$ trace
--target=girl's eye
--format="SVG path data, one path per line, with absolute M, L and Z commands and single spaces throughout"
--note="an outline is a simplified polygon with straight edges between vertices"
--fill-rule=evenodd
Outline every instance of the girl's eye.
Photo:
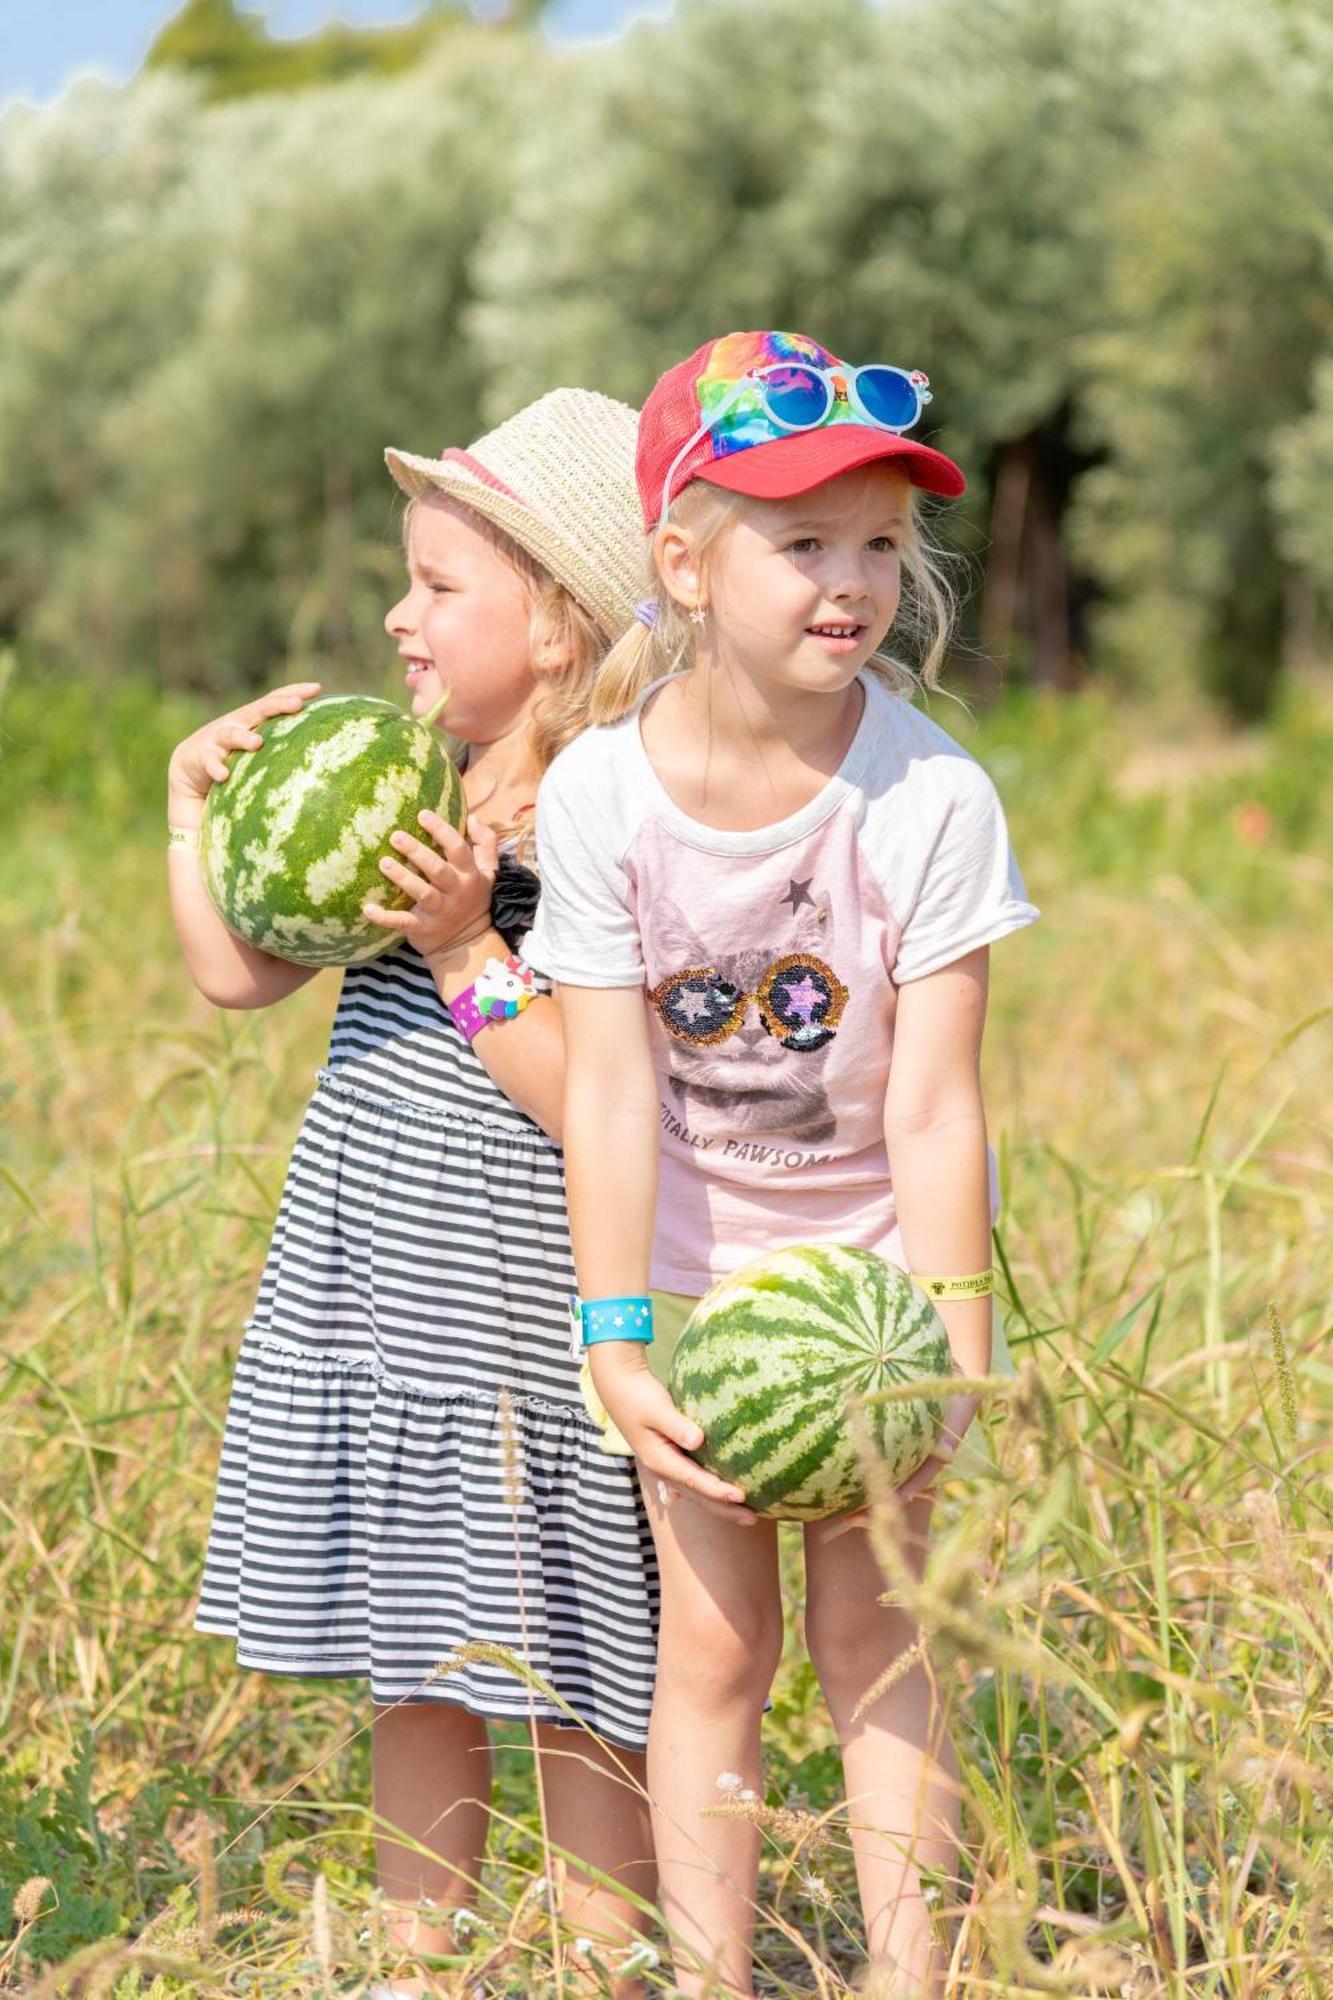
M 899 543 L 890 536 L 881 536 L 872 539 L 868 545 L 873 551 L 880 552 L 898 553 Z
M 820 545 L 817 539 L 813 537 L 801 537 L 793 540 L 787 545 L 787 552 L 800 555 L 805 555 L 817 551 Z

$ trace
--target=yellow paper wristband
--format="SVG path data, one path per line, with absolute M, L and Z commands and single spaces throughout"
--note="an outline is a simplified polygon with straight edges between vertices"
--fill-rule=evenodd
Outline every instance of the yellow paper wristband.
M 179 848 L 190 851 L 196 851 L 199 846 L 199 834 L 197 829 L 168 826 L 168 849 Z
M 994 1293 L 994 1270 L 989 1269 L 972 1275 L 955 1277 L 929 1277 L 913 1273 L 913 1281 L 933 1300 L 944 1300 L 982 1297 Z

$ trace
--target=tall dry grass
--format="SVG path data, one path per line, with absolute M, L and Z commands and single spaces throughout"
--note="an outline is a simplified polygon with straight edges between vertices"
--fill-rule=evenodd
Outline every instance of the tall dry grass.
M 919 1588 L 896 1570 L 889 1512 L 876 1525 L 890 1584 L 916 1600 L 931 1668 L 953 1699 L 965 1797 L 966 1853 L 959 1877 L 932 1885 L 952 1942 L 954 1995 L 1327 1996 L 1333 1989 L 1327 1886 L 1333 1879 L 1333 1612 L 1330 1607 L 1333 1038 L 1329 968 L 1333 730 L 1317 709 L 1301 707 L 1241 755 L 1160 746 L 1143 776 L 1144 722 L 1086 698 L 1059 708 L 1014 704 L 966 736 L 1000 779 L 1042 925 L 996 951 L 987 1086 L 1007 1197 L 999 1241 L 1019 1383 L 994 1421 L 995 1470 L 946 1487 L 933 1559 Z M 229 1369 L 263 1252 L 288 1148 L 335 999 L 330 979 L 263 1017 L 217 1016 L 191 994 L 174 955 L 162 895 L 157 773 L 178 722 L 130 690 L 112 702 L 21 680 L 2 714 L 4 945 L 0 1293 L 6 1325 L 0 1556 L 0 1885 L 8 1926 L 0 1984 L 38 1993 L 355 1993 L 391 1967 L 368 1870 L 367 1712 L 356 1686 L 238 1676 L 223 1645 L 188 1630 Z M 845 1993 L 862 1966 L 837 1761 L 794 1618 L 769 1727 L 765 1825 L 761 1991 Z M 606 1990 L 616 1966 L 550 1929 L 560 1859 L 543 1843 L 523 1729 L 502 1731 L 494 1855 L 442 1991 L 553 1993 L 556 1956 L 580 1990 Z

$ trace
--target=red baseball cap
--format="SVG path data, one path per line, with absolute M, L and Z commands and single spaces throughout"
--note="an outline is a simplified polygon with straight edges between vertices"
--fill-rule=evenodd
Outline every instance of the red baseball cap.
M 769 330 L 733 333 L 711 340 L 659 378 L 640 413 L 636 474 L 646 529 L 655 528 L 670 501 L 695 478 L 756 498 L 775 499 L 803 493 L 842 473 L 881 460 L 899 463 L 913 486 L 954 499 L 965 490 L 965 476 L 948 456 L 886 425 L 914 423 L 930 399 L 925 375 L 887 367 L 852 368 L 808 337 Z

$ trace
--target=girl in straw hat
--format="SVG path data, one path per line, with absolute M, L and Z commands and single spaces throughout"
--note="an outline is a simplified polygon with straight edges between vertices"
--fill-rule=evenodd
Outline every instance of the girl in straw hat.
M 592 1871 L 642 1896 L 653 1879 L 640 1770 L 654 1676 L 656 1563 L 631 1464 L 608 1458 L 584 1409 L 569 1352 L 567 1298 L 573 1288 L 559 1149 L 561 1037 L 554 1001 L 518 955 L 539 895 L 529 867 L 533 797 L 548 762 L 585 724 L 596 662 L 631 622 L 643 555 L 635 518 L 635 414 L 603 396 L 566 388 L 545 396 L 472 446 L 432 460 L 390 450 L 389 470 L 408 495 L 407 590 L 385 617 L 418 715 L 448 693 L 447 726 L 464 743 L 470 841 L 433 816 L 394 835 L 383 873 L 412 899 L 404 912 L 369 912 L 403 937 L 396 951 L 345 971 L 328 1059 L 298 1138 L 232 1395 L 197 1625 L 234 1639 L 240 1664 L 279 1674 L 365 1676 L 375 1708 L 373 1756 L 379 1875 L 397 1945 L 431 1953 L 453 1948 L 445 1910 L 472 1897 L 482 1861 L 489 1789 L 488 1718 L 535 1716 L 548 1834 L 571 1860 L 566 1915 L 586 1935 L 626 1939 L 639 1919 Z M 169 770 L 171 904 L 188 967 L 200 991 L 221 1007 L 271 1005 L 314 975 L 239 942 L 212 912 L 190 836 L 230 751 L 259 746 L 255 725 L 310 698 L 309 683 L 283 688 L 206 726 L 177 746 Z M 511 1650 L 544 1685 L 522 1679 L 477 1642 Z

